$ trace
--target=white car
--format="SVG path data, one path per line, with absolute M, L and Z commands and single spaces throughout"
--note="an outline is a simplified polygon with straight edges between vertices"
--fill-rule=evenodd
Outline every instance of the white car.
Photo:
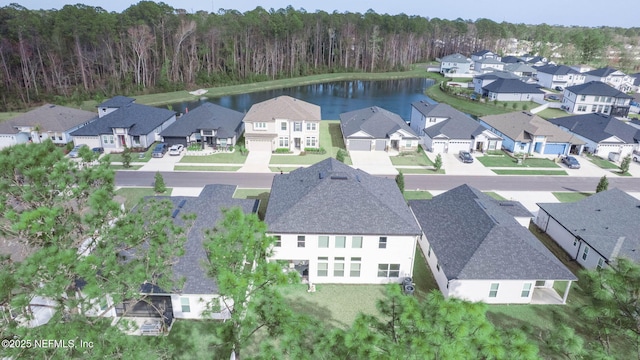
M 170 147 L 169 151 L 169 155 L 172 156 L 179 156 L 182 152 L 184 148 L 184 146 L 179 144 L 178 145 L 174 145 Z

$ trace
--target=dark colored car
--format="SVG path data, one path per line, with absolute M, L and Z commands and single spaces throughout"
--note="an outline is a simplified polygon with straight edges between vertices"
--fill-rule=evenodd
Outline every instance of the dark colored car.
M 93 150 L 92 151 L 97 154 L 100 154 L 104 153 L 104 148 L 102 147 L 95 147 L 91 149 Z
M 548 99 L 551 100 L 559 100 L 561 99 L 557 96 L 555 95 L 552 95 L 548 96 Z
M 75 145 L 74 148 L 69 152 L 68 156 L 71 158 L 75 158 L 79 157 L 80 149 L 83 147 L 87 147 L 87 145 L 85 144 Z
M 459 153 L 459 157 L 462 162 L 465 163 L 473 163 L 474 160 L 470 153 L 467 151 L 460 151 Z
M 157 158 L 162 158 L 167 151 L 167 144 L 163 143 L 158 143 L 160 144 L 157 144 L 152 153 L 152 157 Z
M 565 89 L 561 86 L 556 86 L 554 89 L 558 91 L 562 91 Z
M 568 168 L 573 169 L 578 169 L 580 168 L 580 164 L 576 158 L 572 156 L 567 156 L 562 159 L 562 162 L 567 165 Z

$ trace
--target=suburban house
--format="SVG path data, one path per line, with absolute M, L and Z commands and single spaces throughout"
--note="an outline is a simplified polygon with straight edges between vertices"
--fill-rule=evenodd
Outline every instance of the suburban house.
M 607 159 L 610 153 L 619 153 L 621 158 L 632 153 L 637 148 L 640 141 L 640 129 L 630 125 L 611 116 L 598 113 L 587 114 L 556 118 L 549 121 L 569 133 L 574 135 L 586 143 L 584 150 L 600 157 Z
M 411 121 L 411 127 L 416 133 L 420 134 L 421 142 L 427 150 L 436 153 L 457 153 L 462 150 L 471 152 L 475 151 L 484 152 L 488 150 L 500 150 L 502 145 L 502 138 L 488 130 L 465 114 L 444 103 L 430 104 L 424 101 L 412 102 Z
M 474 188 L 465 184 L 434 197 L 430 200 L 410 200 L 409 204 L 422 230 L 423 235 L 418 242 L 421 250 L 432 272 L 440 290 L 446 298 L 451 297 L 494 304 L 526 304 L 530 303 L 565 304 L 571 283 L 578 279 L 526 228 L 514 217 L 527 217 L 531 220 L 532 215 L 518 202 L 496 200 Z M 557 294 L 553 287 L 555 281 L 568 282 L 563 297 Z
M 97 119 L 96 113 L 57 105 L 48 104 L 44 105 L 8 120 L 0 123 L 0 148 L 28 142 L 39 142 L 49 139 L 57 144 L 63 145 L 72 141 L 71 133 Z
M 250 151 L 272 152 L 277 149 L 288 149 L 292 151 L 302 151 L 306 148 L 319 148 L 321 111 L 319 106 L 288 96 L 280 96 L 253 105 L 244 117 L 245 129 L 245 146 Z
M 594 194 L 576 202 L 564 203 L 538 203 L 540 210 L 535 221 L 537 226 L 546 233 L 568 253 L 570 257 L 587 269 L 601 268 L 618 257 L 624 257 L 640 263 L 640 200 L 616 188 L 615 188 Z
M 474 61 L 474 71 L 481 73 L 485 73 L 493 71 L 500 71 L 504 70 L 505 64 L 499 60 L 492 58 L 483 58 Z
M 537 70 L 529 65 L 518 62 L 507 64 L 504 66 L 504 70 L 520 77 L 533 77 L 537 75 Z
M 417 150 L 419 142 L 419 137 L 400 116 L 396 114 L 376 106 L 374 106 L 340 114 L 341 128 L 347 150 L 352 151 L 386 151 L 390 150 L 401 151 L 413 151 Z
M 300 168 L 289 173 L 275 175 L 265 217 L 269 234 L 277 238 L 271 260 L 288 262 L 291 271 L 298 271 L 304 280 L 310 283 L 378 284 L 402 282 L 404 278 L 412 276 L 416 245 L 420 230 L 403 196 L 394 180 L 371 175 L 359 169 L 355 169 L 332 158 L 328 158 L 307 168 Z
M 586 82 L 593 81 L 597 81 L 602 82 L 618 90 L 626 93 L 637 88 L 638 87 L 634 84 L 635 80 L 634 76 L 627 75 L 621 71 L 610 67 L 605 67 L 585 72 L 586 78 Z
M 134 99 L 122 96 L 117 96 L 98 105 L 98 119 L 71 133 L 75 145 L 85 144 L 91 147 L 103 147 L 106 152 L 116 152 L 123 151 L 125 147 L 134 148 L 148 148 L 155 142 L 161 140 L 160 133 L 176 121 L 176 112 L 145 105 L 136 104 Z
M 499 135 L 503 138 L 503 148 L 513 153 L 564 155 L 571 153 L 577 154 L 581 153 L 584 142 L 578 138 L 563 131 L 563 130 L 544 119 L 528 112 L 514 112 L 505 114 L 484 116 L 479 119 L 480 123 L 493 132 Z
M 487 50 L 481 50 L 471 54 L 471 60 L 475 62 L 476 61 L 484 59 L 494 59 L 500 61 L 501 59 L 499 55 L 491 51 Z
M 448 55 L 441 59 L 440 71 L 439 72 L 444 75 L 449 74 L 467 74 L 471 72 L 471 67 L 472 63 L 470 59 L 458 53 L 454 54 Z
M 592 81 L 586 83 L 565 88 L 562 103 L 563 108 L 570 113 L 576 114 L 597 112 L 609 115 L 625 117 L 628 115 L 630 108 L 631 96 L 612 87 L 602 82 L 596 81 Z
M 244 130 L 243 113 L 226 108 L 209 102 L 205 102 L 181 117 L 171 125 L 161 132 L 162 140 L 169 145 L 180 144 L 186 146 L 193 144 L 199 144 L 203 147 L 208 146 L 216 148 L 220 147 L 223 148 L 230 146 L 234 146 Z
M 498 79 L 482 87 L 483 96 L 485 96 L 492 101 L 532 101 L 536 100 L 541 101 L 544 99 L 544 92 L 540 90 L 539 85 L 532 84 L 528 84 L 522 81 L 515 79 Z
M 536 68 L 537 70 L 537 79 L 540 86 L 550 89 L 555 89 L 559 87 L 563 89 L 567 87 L 582 84 L 585 82 L 585 75 L 565 65 L 558 65 L 548 64 Z
M 218 294 L 218 287 L 214 279 L 209 277 L 207 267 L 208 259 L 204 243 L 206 230 L 211 229 L 223 218 L 222 210 L 238 206 L 247 214 L 257 212 L 259 200 L 239 199 L 232 198 L 237 186 L 213 184 L 205 186 L 198 196 L 181 196 L 163 197 L 159 199 L 171 201 L 174 208 L 172 217 L 177 225 L 183 225 L 182 214 L 195 214 L 196 218 L 186 234 L 186 240 L 184 244 L 184 253 L 176 258 L 170 269 L 176 282 L 181 284 L 181 288 L 164 290 L 150 284 L 142 284 L 140 293 L 151 294 L 146 302 L 142 301 L 138 302 L 132 301 L 116 304 L 104 315 L 110 317 L 125 316 L 129 318 L 156 318 L 167 322 L 173 319 L 227 319 L 231 315 Z M 107 295 L 87 315 L 97 315 L 112 305 L 111 300 Z M 157 309 L 163 309 L 163 314 L 159 313 Z M 122 256 L 136 256 L 130 253 Z
M 476 76 L 473 79 L 474 92 L 482 96 L 486 97 L 488 94 L 484 92 L 483 88 L 493 82 L 499 79 L 511 79 L 522 80 L 522 78 L 510 72 L 502 71 L 495 71 Z
M 521 58 L 525 63 L 531 66 L 543 66 L 549 63 L 548 58 L 540 56 L 533 56 L 529 54 L 524 54 Z

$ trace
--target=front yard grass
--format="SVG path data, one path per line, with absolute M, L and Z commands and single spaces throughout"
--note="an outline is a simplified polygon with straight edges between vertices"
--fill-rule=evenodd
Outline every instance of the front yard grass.
M 508 169 L 492 169 L 493 172 L 499 175 L 550 175 L 554 176 L 563 175 L 569 175 L 563 170 L 528 170 L 512 169 L 514 170 Z
M 404 174 L 445 174 L 445 169 L 441 169 L 436 171 L 435 169 L 431 169 L 411 168 L 396 168 L 397 170 L 402 172 Z
M 110 167 L 115 170 L 137 170 L 141 168 L 143 166 L 141 165 L 131 165 L 127 168 L 126 169 L 123 165 L 117 164 L 111 164 Z
M 155 143 L 151 146 L 144 152 L 131 152 L 131 163 L 140 162 L 148 162 L 151 158 L 152 152 L 155 147 Z M 108 155 L 111 162 L 117 162 L 122 163 L 122 153 L 111 153 L 104 156 Z M 140 157 L 141 154 L 144 154 L 144 156 Z
M 116 190 L 115 194 L 124 198 L 125 199 L 124 204 L 126 210 L 131 210 L 134 206 L 138 204 L 142 198 L 149 196 L 153 196 L 157 195 L 152 187 L 137 187 L 133 188 L 127 187 Z M 170 196 L 172 192 L 172 188 L 167 188 L 166 192 L 159 196 Z
M 280 173 L 280 172 L 284 173 L 288 173 L 295 170 L 301 168 L 299 167 L 278 167 L 270 166 L 269 169 L 273 172 Z
M 506 167 L 529 168 L 559 168 L 558 164 L 551 160 L 543 158 L 527 158 L 519 165 L 515 159 L 505 154 L 501 155 L 489 155 L 479 156 L 475 158 L 480 162 L 486 167 L 490 168 L 493 167 Z
M 178 163 L 207 163 L 238 164 L 242 164 L 246 161 L 247 155 L 243 155 L 238 151 L 236 150 L 230 153 L 218 153 L 210 155 L 199 156 L 191 155 L 185 155 Z
M 484 194 L 485 194 L 496 200 L 502 201 L 509 200 L 500 195 L 495 192 L 484 192 Z
M 436 80 L 436 85 L 429 87 L 426 91 L 426 95 L 436 101 L 448 104 L 460 111 L 477 116 L 494 115 L 507 113 L 520 110 L 524 107 L 531 109 L 539 105 L 532 102 L 500 102 L 496 105 L 492 102 L 485 102 L 475 101 L 452 95 L 443 92 L 439 86 L 439 80 Z M 516 109 L 512 108 L 515 103 Z M 502 105 L 506 103 L 506 107 Z
M 433 163 L 422 150 L 419 150 L 415 152 L 406 153 L 402 153 L 396 156 L 390 156 L 391 163 L 395 166 L 433 166 Z
M 191 166 L 187 165 L 174 165 L 174 171 L 225 171 L 234 172 L 239 170 L 242 166 L 199 166 L 195 165 Z
M 405 200 L 417 200 L 426 199 L 430 199 L 434 196 L 428 191 L 427 191 L 406 190 L 403 195 L 404 195 Z
M 311 165 L 330 157 L 335 158 L 339 149 L 345 150 L 345 146 L 340 126 L 340 122 L 337 120 L 322 120 L 320 123 L 320 146 L 326 150 L 326 154 L 284 155 L 279 155 L 275 154 L 271 156 L 270 164 L 290 164 Z M 352 165 L 350 157 L 345 157 L 345 164 Z
M 593 163 L 597 166 L 603 169 L 612 169 L 619 170 L 619 166 L 610 161 L 591 154 L 587 154 L 587 158 Z
M 264 217 L 268 203 L 270 193 L 270 189 L 259 189 L 241 188 L 237 188 L 234 193 L 233 198 L 240 199 L 259 199 L 260 201 L 258 211 L 258 215 L 261 220 L 264 220 Z
M 561 202 L 573 202 L 581 200 L 591 195 L 591 193 L 581 192 L 552 192 L 553 195 Z

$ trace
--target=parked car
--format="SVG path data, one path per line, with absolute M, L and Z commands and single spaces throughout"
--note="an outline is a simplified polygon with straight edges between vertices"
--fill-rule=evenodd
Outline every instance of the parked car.
M 462 150 L 462 151 L 459 152 L 459 156 L 460 160 L 464 163 L 473 163 L 474 160 L 470 153 L 467 151 Z
M 551 95 L 547 97 L 549 98 L 547 99 L 552 100 L 560 100 L 560 98 L 556 95 Z
M 558 91 L 562 91 L 565 89 L 561 86 L 556 86 L 554 89 Z
M 562 161 L 568 168 L 573 169 L 578 169 L 580 168 L 580 164 L 576 158 L 572 156 L 564 156 L 566 157 L 562 158 Z
M 172 156 L 177 156 L 181 154 L 184 148 L 184 146 L 179 144 L 175 145 L 174 145 L 169 148 L 169 155 Z
M 93 150 L 92 151 L 97 154 L 100 154 L 104 153 L 104 148 L 102 147 L 95 147 L 91 149 Z
M 69 152 L 68 156 L 71 158 L 75 158 L 79 157 L 80 153 L 80 149 L 88 146 L 85 144 L 75 145 L 74 148 Z
M 633 161 L 640 162 L 640 150 L 634 150 L 632 156 Z
M 163 143 L 158 143 L 152 152 L 152 157 L 157 158 L 162 158 L 167 151 L 167 144 Z

